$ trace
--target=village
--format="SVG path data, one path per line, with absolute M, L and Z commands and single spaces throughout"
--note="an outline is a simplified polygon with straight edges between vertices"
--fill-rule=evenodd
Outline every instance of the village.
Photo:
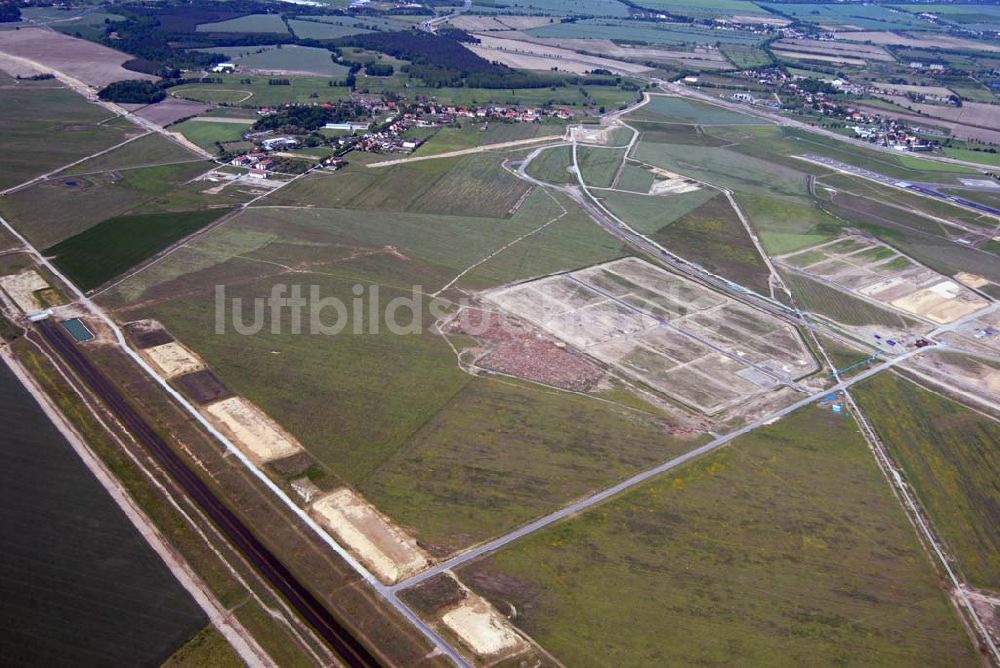
M 364 110 L 367 120 L 326 122 L 320 130 L 342 133 L 332 138 L 313 132 L 248 131 L 243 138 L 253 143 L 255 149 L 224 157 L 229 166 L 248 169 L 248 176 L 255 179 L 267 179 L 279 174 L 287 174 L 288 161 L 281 158 L 297 158 L 304 163 L 308 158 L 306 154 L 288 153 L 306 146 L 313 147 L 324 143 L 335 152 L 321 161 L 322 167 L 334 170 L 346 164 L 343 157 L 352 151 L 399 154 L 412 153 L 438 129 L 472 123 L 484 131 L 493 123 L 538 123 L 548 118 L 566 122 L 575 116 L 570 109 L 527 106 L 489 105 L 480 106 L 442 105 L 431 103 L 408 103 L 386 99 L 379 95 L 355 94 L 352 101 Z M 262 107 L 257 110 L 257 116 L 268 117 L 280 112 L 282 108 Z M 338 105 L 326 103 L 319 107 L 333 109 Z

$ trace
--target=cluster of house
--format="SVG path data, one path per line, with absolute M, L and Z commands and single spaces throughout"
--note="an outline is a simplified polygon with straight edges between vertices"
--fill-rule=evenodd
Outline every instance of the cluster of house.
M 229 164 L 238 167 L 245 167 L 249 169 L 248 175 L 253 178 L 265 179 L 269 177 L 270 171 L 274 164 L 274 160 L 268 157 L 267 153 L 261 152 L 250 152 L 231 159 Z
M 852 120 L 859 120 L 870 125 L 856 125 L 851 128 L 857 137 L 873 143 L 903 151 L 912 151 L 923 152 L 932 151 L 936 144 L 915 134 L 914 129 L 901 122 L 892 119 L 886 120 L 874 114 L 865 114 L 855 111 L 850 116 Z

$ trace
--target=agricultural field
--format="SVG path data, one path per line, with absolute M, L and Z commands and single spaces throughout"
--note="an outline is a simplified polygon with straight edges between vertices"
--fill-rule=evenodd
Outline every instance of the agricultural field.
M 973 585 L 994 590 L 1000 589 L 1000 566 L 995 558 L 1000 545 L 1000 503 L 997 492 L 997 482 L 1000 465 L 995 446 L 1000 438 L 1000 425 L 994 420 L 894 375 L 881 375 L 857 386 L 855 397 L 899 465 L 949 547 L 957 557 L 960 567 Z
M 749 0 L 681 0 L 677 2 L 670 0 L 642 0 L 638 4 L 645 8 L 656 10 L 664 10 L 676 14 L 699 17 L 705 16 L 712 17 L 735 15 L 751 16 L 758 15 L 769 16 L 768 12 Z
M 87 290 L 98 286 L 157 253 L 176 241 L 200 229 L 228 212 L 230 210 L 214 208 L 205 210 L 170 213 L 128 215 L 108 219 L 47 249 L 44 253 L 54 259 L 55 264 L 81 289 Z
M 713 45 L 719 43 L 727 43 L 749 45 L 756 45 L 763 41 L 763 37 L 750 32 L 734 31 L 719 31 L 687 24 L 632 21 L 625 21 L 613 19 L 588 18 L 568 23 L 554 23 L 522 31 L 531 37 L 639 41 L 652 46 L 687 47 L 694 45 Z
M 0 53 L 35 62 L 64 73 L 90 86 L 102 87 L 114 81 L 144 79 L 155 81 L 158 77 L 125 69 L 122 64 L 132 59 L 129 55 L 109 48 L 99 44 L 41 28 L 28 27 L 16 30 L 0 31 Z M 41 72 L 35 66 L 7 60 L 3 66 L 12 74 L 30 76 Z
M 667 95 L 652 95 L 650 102 L 631 113 L 629 117 L 638 121 L 688 124 L 697 124 L 702 126 L 723 125 L 762 125 L 768 123 L 755 117 L 705 103 Z
M 4 138 L 4 169 L 0 171 L 0 188 L 9 188 L 54 169 L 115 145 L 141 133 L 137 128 L 99 123 L 111 117 L 106 110 L 86 102 L 77 94 L 52 81 L 19 82 L 16 87 L 3 89 L 4 104 L 0 105 L 0 133 Z M 61 138 L 58 142 L 45 141 L 54 136 Z
M 705 268 L 762 294 L 769 294 L 769 272 L 733 208 L 723 195 L 718 194 L 693 210 L 659 229 L 651 238 L 680 256 L 698 263 Z
M 0 454 L 2 482 L 0 493 L 5 509 L 4 530 L 0 536 L 0 588 L 4 593 L 3 617 L 4 630 L 0 642 L 5 661 L 22 664 L 59 663 L 102 665 L 159 665 L 208 622 L 203 612 L 164 564 L 5 365 L 0 365 L 0 427 L 4 434 L 4 446 Z
M 775 14 L 826 26 L 876 30 L 900 30 L 908 28 L 926 28 L 928 24 L 912 14 L 894 9 L 885 5 L 853 4 L 765 4 L 760 6 Z
M 886 665 L 905 663 L 946 666 L 975 663 L 973 650 L 938 583 L 935 573 L 851 418 L 816 406 L 801 409 L 772 425 L 739 438 L 724 449 L 653 480 L 579 516 L 553 526 L 457 571 L 463 581 L 503 610 L 517 610 L 512 621 L 566 665 L 590 666 L 617 665 L 769 664 L 777 660 L 808 664 L 841 662 Z
M 61 175 L 77 175 L 171 163 L 203 161 L 206 169 L 209 165 L 203 158 L 187 148 L 157 133 L 142 136 L 108 152 L 82 162 L 64 171 Z
M 48 247 L 75 235 L 108 218 L 144 208 L 174 207 L 168 195 L 188 181 L 207 171 L 207 166 L 203 161 L 159 166 L 106 171 L 86 175 L 55 177 L 0 199 L 0 213 L 18 227 L 23 234 L 40 247 Z
M 623 476 L 687 446 L 692 436 L 670 437 L 663 423 L 642 413 L 584 397 L 555 393 L 530 385 L 476 379 L 459 370 L 449 343 L 431 331 L 404 337 L 387 332 L 375 335 L 306 336 L 264 331 L 255 336 L 213 335 L 214 284 L 226 283 L 228 294 L 245 298 L 269 293 L 272 286 L 292 278 L 280 266 L 300 266 L 293 281 L 317 285 L 324 295 L 351 299 L 353 284 L 378 284 L 382 300 L 408 295 L 414 283 L 429 291 L 438 289 L 464 269 L 515 238 L 560 215 L 560 204 L 538 193 L 508 220 L 405 214 L 373 217 L 372 212 L 325 209 L 251 209 L 201 236 L 100 297 L 123 319 L 154 317 L 203 358 L 229 389 L 257 403 L 308 449 L 329 481 L 353 483 L 408 529 L 444 551 L 456 549 Z M 562 217 L 546 230 L 537 257 L 500 262 L 500 254 L 469 285 L 496 284 L 496 276 L 547 262 L 569 262 L 571 267 L 594 261 L 595 246 L 576 232 L 580 214 Z M 501 435 L 490 426 L 500 404 L 519 411 L 516 430 Z M 463 464 L 446 479 L 420 474 L 428 457 Z M 530 468 L 523 462 L 543 442 L 551 455 Z M 592 473 L 567 480 L 558 473 L 568 468 Z M 448 504 L 457 494 L 465 501 L 461 517 Z M 484 437 L 470 440 L 464 425 L 477 425 Z M 475 442 L 479 460 L 457 446 Z M 404 483 L 417 494 L 404 503 L 400 492 Z M 610 434 L 630 434 L 628 446 L 615 441 Z M 574 414 L 577 428 L 566 431 L 566 415 Z M 547 243 L 563 253 L 554 258 L 545 253 Z M 580 258 L 569 257 L 573 242 L 579 243 Z M 422 311 L 425 328 L 434 321 L 430 312 Z M 564 436 L 548 439 L 558 423 Z M 615 443 L 614 466 L 606 444 Z M 314 420 L 318 410 L 329 419 Z M 489 465 L 488 484 L 481 477 Z M 295 368 L 294 376 L 278 372 Z
M 248 131 L 253 122 L 252 118 L 243 123 L 232 122 L 227 119 L 222 119 L 218 121 L 202 120 L 197 118 L 187 120 L 170 127 L 170 131 L 180 133 L 191 142 L 210 152 L 214 153 L 218 151 L 218 144 L 242 141 L 244 133 Z
M 222 32 L 245 33 L 268 33 L 287 34 L 287 27 L 279 14 L 253 14 L 219 22 L 201 24 L 197 26 L 197 32 Z
M 310 104 L 347 99 L 351 90 L 345 86 L 337 84 L 343 80 L 338 77 L 325 77 L 294 75 L 286 77 L 281 74 L 280 79 L 288 79 L 290 85 L 276 85 L 268 82 L 280 80 L 268 75 L 213 74 L 212 79 L 220 79 L 221 83 L 192 83 L 170 88 L 170 95 L 212 104 L 249 107 L 276 106 L 288 103 Z
M 518 13 L 538 14 L 558 16 L 575 16 L 573 15 L 623 17 L 628 15 L 628 7 L 618 2 L 609 2 L 605 0 L 518 0 L 513 7 Z M 513 5 L 497 0 L 486 0 L 476 4 L 476 9 L 489 12 L 494 6 L 499 9 L 506 9 Z
M 255 72 L 282 74 L 310 74 L 330 77 L 338 80 L 346 77 L 349 67 L 333 62 L 331 52 L 326 49 L 285 44 L 278 46 L 257 46 L 215 47 L 202 50 L 207 52 L 222 53 L 231 62 L 243 69 Z
M 459 126 L 444 127 L 432 132 L 429 138 L 413 152 L 412 156 L 426 156 L 494 144 L 551 135 L 563 135 L 566 126 L 564 122 L 547 120 L 540 123 L 512 123 L 496 122 L 484 123 L 466 122 Z

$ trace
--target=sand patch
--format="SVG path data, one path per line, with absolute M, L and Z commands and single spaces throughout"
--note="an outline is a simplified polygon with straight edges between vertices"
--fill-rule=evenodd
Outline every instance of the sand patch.
M 245 452 L 258 462 L 264 462 L 284 458 L 302 450 L 302 446 L 259 408 L 245 398 L 237 396 L 222 400 L 209 406 L 205 409 L 209 416 L 215 419 L 221 429 Z
M 17 274 L 0 277 L 0 287 L 14 302 L 19 309 L 26 314 L 31 314 L 44 310 L 45 306 L 40 300 L 36 293 L 49 288 L 48 282 L 32 269 Z
M 164 344 L 148 348 L 142 351 L 163 376 L 169 378 L 199 371 L 206 367 L 199 357 L 176 341 L 172 341 Z
M 940 324 L 947 324 L 983 308 L 988 305 L 987 301 L 963 295 L 961 286 L 951 280 L 946 280 L 891 302 L 893 306 L 928 319 Z
M 654 196 L 662 196 L 680 194 L 695 191 L 700 189 L 700 185 L 696 182 L 680 175 L 658 167 L 649 167 L 648 170 L 654 174 L 655 178 L 649 189 L 647 194 Z
M 394 583 L 419 572 L 428 566 L 429 558 L 417 545 L 415 540 L 352 490 L 343 487 L 314 502 L 312 512 L 320 523 L 325 527 L 382 581 L 386 583 Z
M 967 286 L 973 288 L 980 288 L 989 285 L 990 281 L 981 276 L 965 272 L 956 273 L 955 279 Z
M 459 604 L 441 616 L 443 624 L 457 636 L 466 647 L 480 657 L 495 657 L 499 655 L 510 655 L 528 648 L 528 643 L 516 632 L 507 619 L 498 613 L 486 600 L 468 591 L 466 598 Z

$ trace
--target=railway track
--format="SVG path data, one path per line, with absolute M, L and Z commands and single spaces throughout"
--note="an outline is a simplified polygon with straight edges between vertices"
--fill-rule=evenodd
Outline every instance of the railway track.
M 382 665 L 362 643 L 305 587 L 291 574 L 287 568 L 227 506 L 211 490 L 132 406 L 108 378 L 91 364 L 65 332 L 52 320 L 36 322 L 37 330 L 52 349 L 106 406 L 132 435 L 211 520 L 228 540 L 329 646 L 346 666 L 361 668 L 377 667 Z

